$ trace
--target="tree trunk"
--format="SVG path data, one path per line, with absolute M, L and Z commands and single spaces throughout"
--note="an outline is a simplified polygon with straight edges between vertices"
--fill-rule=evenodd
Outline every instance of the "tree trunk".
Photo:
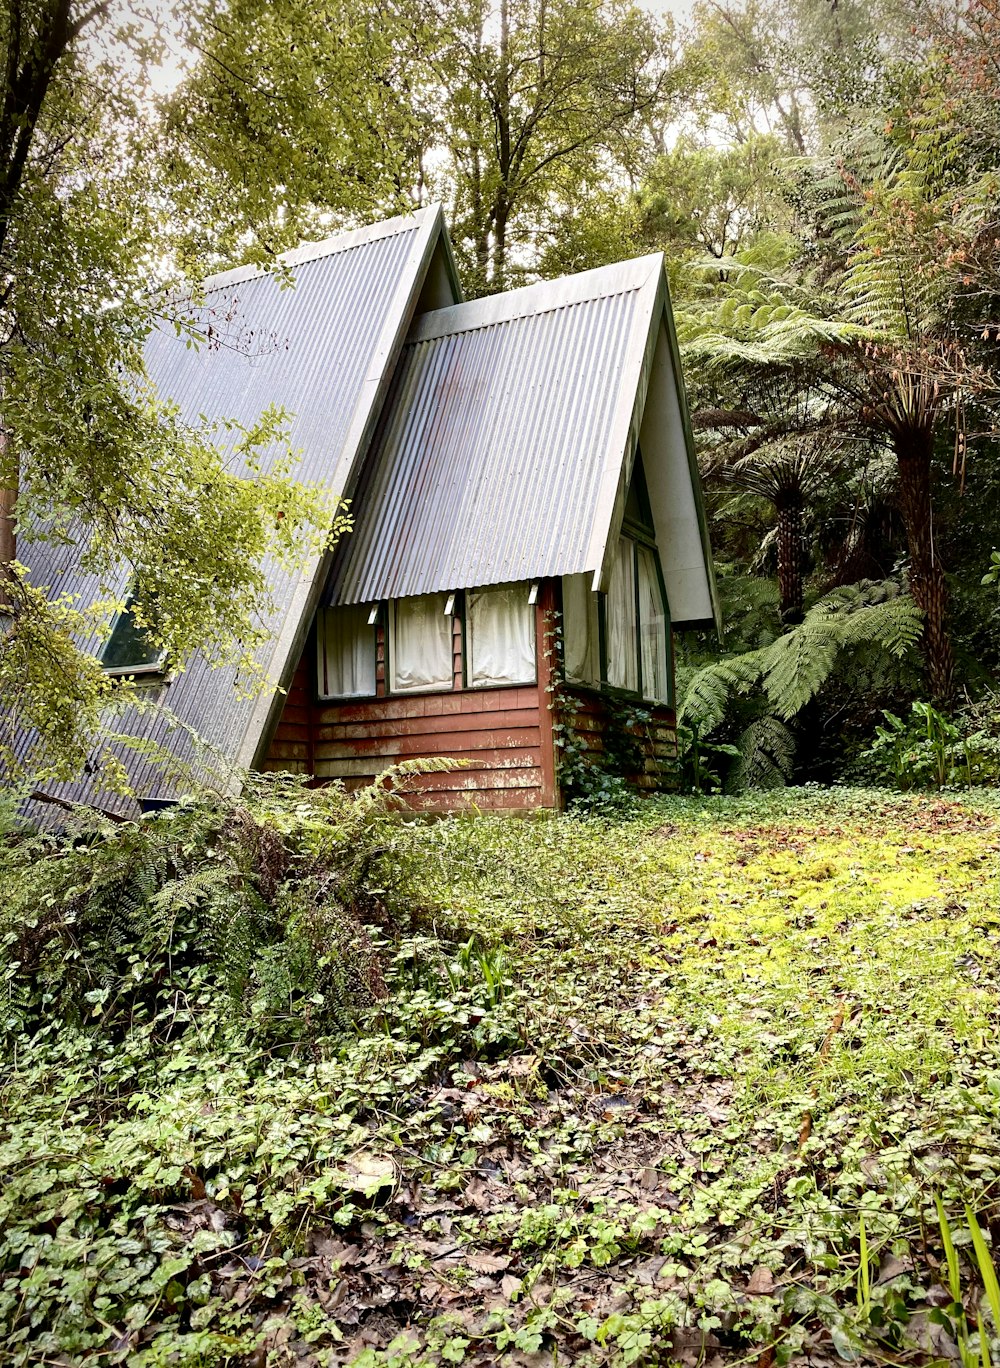
M 954 688 L 954 657 L 947 621 L 948 591 L 943 567 L 935 545 L 931 485 L 933 430 L 928 427 L 894 433 L 893 442 L 897 463 L 900 508 L 907 539 L 909 562 L 909 587 L 914 600 L 925 615 L 923 641 L 927 680 L 931 696 L 936 703 L 949 704 Z
M 804 605 L 803 596 L 804 592 L 802 568 L 804 547 L 803 528 L 804 499 L 801 490 L 783 490 L 776 499 L 777 523 L 777 571 L 779 594 L 779 608 L 782 624 L 789 626 L 802 622 Z
M 8 581 L 12 573 L 11 567 L 16 558 L 16 538 L 15 507 L 18 492 L 17 485 L 17 472 L 15 468 L 12 479 L 9 473 L 5 478 L 10 487 L 0 487 L 0 613 L 10 607 L 11 600 L 8 588 Z M 2 431 L 0 434 L 0 458 L 4 455 L 5 440 Z M 0 460 L 0 469 L 4 464 Z

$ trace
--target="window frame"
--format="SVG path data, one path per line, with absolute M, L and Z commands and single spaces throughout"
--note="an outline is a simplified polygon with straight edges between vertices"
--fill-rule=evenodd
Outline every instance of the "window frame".
M 522 581 L 508 581 L 493 585 L 478 586 L 462 591 L 460 616 L 462 660 L 462 691 L 478 692 L 490 689 L 512 689 L 538 686 L 538 617 L 534 605 L 527 605 L 531 614 L 534 644 L 534 671 L 531 679 L 499 683 L 474 683 L 471 679 L 471 653 L 469 637 L 469 595 L 477 593 L 485 593 L 492 590 L 524 585 L 526 600 L 534 580 L 527 579 Z M 459 601 L 456 596 L 456 615 L 459 615 Z
M 662 566 L 654 534 L 648 527 L 625 518 L 618 535 L 632 543 L 636 630 L 634 634 L 638 690 L 634 691 L 608 683 L 607 630 L 607 593 L 601 591 L 598 604 L 600 635 L 602 690 L 614 696 L 675 710 L 676 706 L 673 631 Z M 667 700 L 659 700 L 645 696 L 642 663 L 642 631 L 638 552 L 640 547 L 652 552 L 666 626 L 666 654 Z
M 162 647 L 158 649 L 157 657 L 154 661 L 130 665 L 117 665 L 105 664 L 105 657 L 111 648 L 120 625 L 125 618 L 131 619 L 133 624 L 133 633 L 141 633 L 142 629 L 137 626 L 132 618 L 131 610 L 136 598 L 136 593 L 134 588 L 129 592 L 122 609 L 116 613 L 98 659 L 102 672 L 110 678 L 128 678 L 133 677 L 156 678 L 165 678 L 167 673 L 166 662 L 166 649 Z
M 385 697 L 403 698 L 455 692 L 454 647 L 454 619 L 460 616 L 460 600 L 457 592 L 452 613 L 441 615 L 447 617 L 450 625 L 449 639 L 451 643 L 450 657 L 451 661 L 450 684 L 446 687 L 439 684 L 406 689 L 394 688 L 395 619 L 396 603 L 406 600 L 394 599 L 386 600 L 384 621 L 385 691 Z M 463 664 L 463 689 L 465 686 L 465 661 L 467 656 L 463 622 L 462 652 Z M 444 597 L 446 604 L 449 592 L 436 593 L 405 597 Z
M 326 605 L 319 608 L 314 619 L 313 636 L 314 651 L 313 696 L 318 703 L 342 703 L 346 704 L 367 702 L 378 698 L 378 628 L 384 621 L 384 602 L 361 605 L 371 613 L 372 607 L 377 609 L 376 621 L 371 625 L 374 674 L 372 692 L 363 694 L 324 694 L 320 687 L 321 646 L 320 635 L 320 614 L 327 611 L 335 611 L 342 605 Z

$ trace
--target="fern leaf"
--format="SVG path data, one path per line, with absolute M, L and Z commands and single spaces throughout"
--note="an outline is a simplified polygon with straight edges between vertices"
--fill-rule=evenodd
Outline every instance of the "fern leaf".
M 779 719 L 771 715 L 766 715 L 753 721 L 740 735 L 737 742 L 738 753 L 727 780 L 727 791 L 742 792 L 751 789 L 771 789 L 784 787 L 792 777 L 796 747 L 792 733 Z

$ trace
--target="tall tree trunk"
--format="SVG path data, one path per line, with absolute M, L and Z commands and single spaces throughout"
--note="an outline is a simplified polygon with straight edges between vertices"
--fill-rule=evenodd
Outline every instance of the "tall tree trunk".
M 892 434 L 897 463 L 900 508 L 908 544 L 910 593 L 925 615 L 923 641 L 927 680 L 932 698 L 937 702 L 946 704 L 952 700 L 954 685 L 954 655 L 947 622 L 948 593 L 943 566 L 935 545 L 931 485 L 933 430 L 929 425 Z
M 777 515 L 777 571 L 779 594 L 779 609 L 782 622 L 786 627 L 803 621 L 804 592 L 802 568 L 804 547 L 803 528 L 804 501 L 801 489 L 781 490 L 775 500 Z
M 11 567 L 16 558 L 16 538 L 15 507 L 18 491 L 18 474 L 16 466 L 10 471 L 5 471 L 6 436 L 0 429 L 0 613 L 12 606 L 8 583 L 12 573 Z

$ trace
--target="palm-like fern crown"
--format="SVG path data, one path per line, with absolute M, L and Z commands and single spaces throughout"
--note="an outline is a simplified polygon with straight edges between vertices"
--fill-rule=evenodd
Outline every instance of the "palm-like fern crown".
M 761 649 L 717 661 L 698 671 L 690 681 L 677 720 L 707 735 L 723 723 L 733 696 L 761 689 L 774 716 L 786 723 L 803 709 L 848 658 L 854 669 L 876 674 L 912 653 L 922 632 L 922 613 L 896 582 L 878 584 L 865 582 L 833 590 L 811 608 L 800 625 Z
M 951 205 L 919 149 L 895 147 L 883 132 L 865 130 L 829 162 L 809 165 L 808 194 L 814 209 L 813 241 L 809 257 L 792 257 L 786 241 L 766 240 L 721 266 L 717 259 L 693 262 L 696 289 L 677 326 L 686 358 L 711 384 L 748 387 L 766 377 L 784 376 L 790 386 L 826 385 L 829 394 L 861 399 L 859 371 L 876 394 L 865 415 L 892 427 L 920 420 L 928 408 L 936 409 L 971 379 L 950 317 L 957 249 L 951 252 Z

